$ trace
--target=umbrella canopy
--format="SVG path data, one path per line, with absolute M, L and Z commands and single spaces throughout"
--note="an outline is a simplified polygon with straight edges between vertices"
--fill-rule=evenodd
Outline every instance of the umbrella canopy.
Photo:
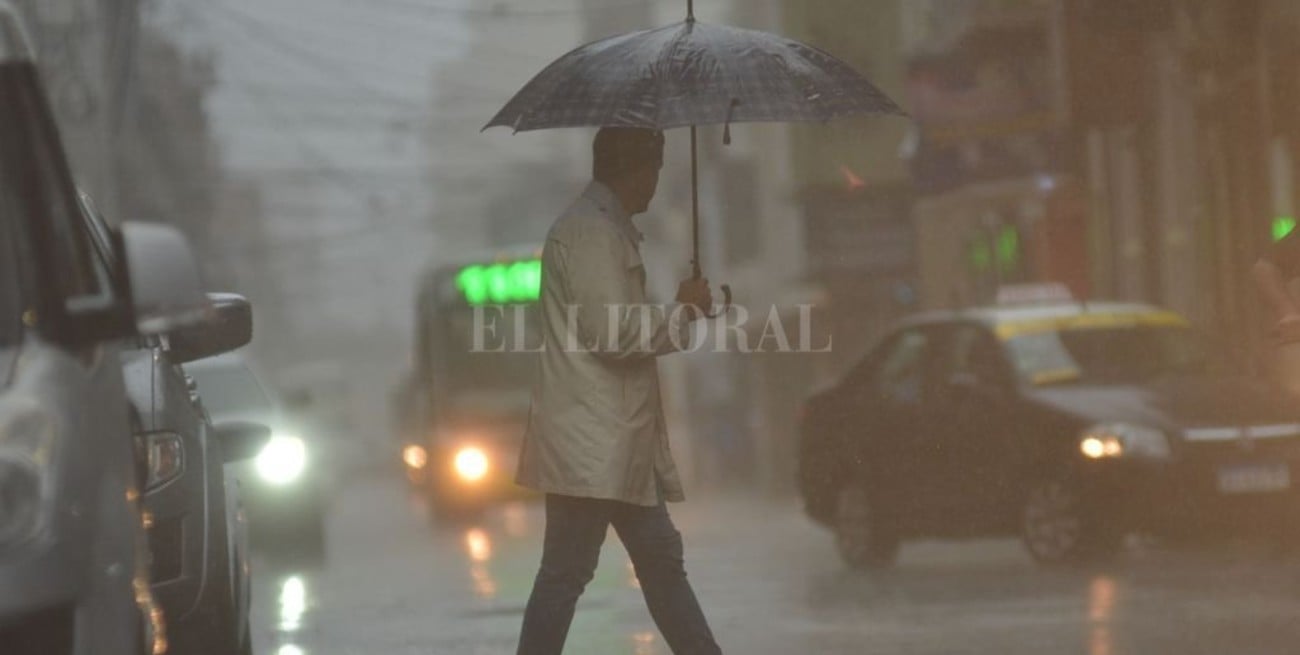
M 679 24 L 615 36 L 580 47 L 555 61 L 528 83 L 485 127 L 504 126 L 520 131 L 581 126 L 618 126 L 657 129 L 738 122 L 771 121 L 775 122 L 826 121 L 857 114 L 905 114 L 895 103 L 846 63 L 815 47 L 766 32 L 688 21 Z
M 693 0 L 688 0 L 688 20 L 675 25 L 616 36 L 580 47 L 552 63 L 521 89 L 483 129 L 501 125 L 519 131 L 571 127 L 631 127 L 661 130 L 689 125 L 691 140 L 692 232 L 692 264 L 695 276 L 701 277 L 697 125 L 727 124 L 724 142 L 730 142 L 729 125 L 734 122 L 784 122 L 825 121 L 860 114 L 906 114 L 890 99 L 846 63 L 815 47 L 765 32 L 699 23 L 694 19 Z M 731 302 L 731 287 L 722 284 L 726 308 Z

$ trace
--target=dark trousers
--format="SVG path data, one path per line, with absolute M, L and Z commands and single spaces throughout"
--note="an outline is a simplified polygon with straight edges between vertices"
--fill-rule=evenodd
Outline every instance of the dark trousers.
M 561 655 L 578 599 L 593 576 L 608 526 L 612 525 L 630 556 L 647 605 L 654 621 L 675 655 L 713 655 L 721 653 L 686 576 L 683 560 L 683 542 L 663 503 L 653 508 L 613 501 L 555 495 L 546 495 L 546 526 L 542 561 L 525 613 L 518 651 L 518 655 Z

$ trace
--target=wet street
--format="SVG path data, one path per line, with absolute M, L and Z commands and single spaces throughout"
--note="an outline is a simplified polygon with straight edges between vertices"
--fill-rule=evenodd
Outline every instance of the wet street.
M 1294 618 L 1300 615 L 1300 563 L 1252 545 L 1173 551 L 1138 548 L 1115 565 L 1091 570 L 1041 570 L 1010 540 L 915 544 L 905 547 L 897 569 L 876 574 L 848 572 L 837 559 L 829 535 L 806 521 L 793 500 L 776 503 L 715 497 L 673 507 L 686 541 L 688 571 L 725 652 L 758 655 L 789 655 L 798 653 L 971 654 L 1043 653 L 1097 655 L 1275 655 L 1298 652 Z M 430 527 L 422 505 L 398 481 L 375 477 L 351 483 L 336 501 L 329 525 L 329 564 L 307 571 L 257 562 L 252 618 L 256 653 L 270 655 L 454 654 L 511 653 L 539 554 L 542 516 L 540 504 L 503 506 L 475 526 Z M 644 607 L 626 555 L 611 532 L 598 574 L 581 602 L 570 637 L 568 653 L 658 655 L 668 653 Z

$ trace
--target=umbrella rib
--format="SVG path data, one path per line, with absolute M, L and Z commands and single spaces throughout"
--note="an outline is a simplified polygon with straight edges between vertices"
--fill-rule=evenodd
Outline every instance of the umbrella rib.
M 692 21 L 680 25 L 678 31 L 665 44 L 655 62 L 655 68 L 652 75 L 656 88 L 655 123 L 658 129 L 662 130 L 670 127 L 663 118 L 663 100 L 666 96 L 664 87 L 668 84 L 676 82 L 670 75 L 664 74 L 670 72 L 676 72 L 673 65 L 675 61 L 675 54 L 685 41 L 700 24 Z

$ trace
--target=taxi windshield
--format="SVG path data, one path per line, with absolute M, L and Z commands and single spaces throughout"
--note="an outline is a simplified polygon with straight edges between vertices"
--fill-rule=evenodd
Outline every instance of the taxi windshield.
M 1131 326 L 1072 328 L 1028 332 L 1006 339 L 1006 345 L 1019 374 L 1032 385 L 1043 385 L 1069 383 L 1102 384 L 1139 383 L 1170 376 L 1196 376 L 1226 373 L 1226 364 L 1201 336 L 1187 326 Z

